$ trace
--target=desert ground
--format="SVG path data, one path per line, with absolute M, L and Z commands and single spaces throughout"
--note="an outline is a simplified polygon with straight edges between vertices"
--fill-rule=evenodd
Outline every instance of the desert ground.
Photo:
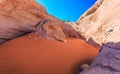
M 60 42 L 55 40 L 51 40 L 39 38 L 39 37 L 37 34 L 33 33 L 26 35 L 15 39 L 7 42 L 1 45 L 0 46 L 0 74 L 76 74 L 78 69 L 81 64 L 92 63 L 90 62 L 94 59 L 98 52 L 98 49 L 97 49 L 92 46 L 88 44 L 84 41 L 80 39 L 71 38 L 67 38 L 68 41 L 64 43 L 65 42 Z

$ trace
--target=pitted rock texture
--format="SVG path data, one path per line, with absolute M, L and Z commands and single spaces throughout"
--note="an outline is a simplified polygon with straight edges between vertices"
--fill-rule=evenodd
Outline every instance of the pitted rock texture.
M 46 11 L 46 9 L 42 6 L 36 3 L 35 0 L 1 0 L 0 3 L 0 23 L 1 21 L 0 26 L 0 43 L 2 43 L 8 40 L 10 40 L 14 38 L 19 37 L 21 35 L 23 35 L 30 32 L 34 32 L 33 31 L 40 35 L 41 37 L 50 39 L 54 39 L 65 42 L 66 40 L 66 36 L 70 36 L 69 35 L 70 34 L 68 30 L 70 29 L 68 28 L 69 26 L 72 33 L 74 30 L 71 26 L 67 25 L 62 21 L 53 16 L 48 14 Z M 65 35 L 66 33 L 67 35 Z
M 74 29 L 78 32 L 84 37 L 86 38 L 86 41 L 91 43 L 91 41 L 93 45 L 96 45 L 96 43 L 100 45 L 101 47 L 103 43 L 104 44 L 105 44 L 109 42 L 114 42 L 112 43 L 120 42 L 120 24 L 119 26 L 120 20 L 120 1 L 118 0 L 97 0 L 97 2 L 82 16 L 80 18 L 77 22 L 77 25 L 73 26 Z
M 90 66 L 90 67 L 81 73 L 79 74 L 120 74 L 120 24 L 120 1 L 118 0 L 97 0 L 97 2 L 77 21 L 76 25 L 72 25 L 72 27 L 84 37 L 87 42 L 92 44 L 97 47 L 98 45 L 100 49 L 100 52 L 94 61 Z

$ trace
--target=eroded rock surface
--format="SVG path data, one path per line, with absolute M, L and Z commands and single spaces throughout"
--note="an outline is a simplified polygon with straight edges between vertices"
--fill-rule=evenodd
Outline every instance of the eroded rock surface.
M 46 12 L 44 8 L 45 7 L 40 6 L 37 4 L 32 0 L 26 1 L 28 0 L 1 0 L 0 5 L 0 43 L 2 43 L 6 41 L 14 38 L 19 36 L 20 35 L 27 34 L 25 33 L 30 32 L 34 30 L 34 26 L 40 21 L 40 18 L 34 14 L 36 13 L 34 12 L 38 12 L 36 11 L 42 10 L 41 13 Z
M 120 43 L 114 43 L 116 44 L 110 43 L 105 44 L 107 45 L 102 46 L 101 51 L 94 61 L 89 68 L 84 71 L 81 73 L 79 74 L 120 74 Z
M 68 30 L 70 30 L 72 33 L 74 30 L 71 26 L 67 25 L 62 21 L 61 21 L 55 17 L 48 14 L 43 6 L 40 5 L 35 2 L 35 0 L 0 0 L 0 43 L 2 43 L 8 40 L 10 40 L 14 38 L 19 37 L 21 35 L 23 35 L 30 32 L 36 31 L 38 35 L 39 34 L 42 37 L 50 39 L 54 39 L 59 40 L 65 42 L 66 40 L 66 36 L 71 36 L 68 34 L 70 34 Z
M 66 41 L 66 37 L 69 36 L 80 38 L 81 38 L 81 34 L 83 37 L 89 43 L 90 43 L 99 48 L 101 48 L 100 53 L 96 58 L 95 60 L 89 68 L 80 74 L 120 74 L 120 54 L 120 43 L 119 45 L 120 39 L 120 1 L 118 0 L 97 0 L 97 2 L 76 22 L 78 23 L 70 22 L 65 22 L 61 21 L 53 16 L 49 15 L 46 11 L 44 7 L 38 4 L 33 0 L 0 0 L 0 43 L 2 43 L 8 40 L 10 40 L 12 39 L 33 31 L 40 35 L 40 37 L 42 37 L 50 39 L 54 39 L 65 42 Z
M 72 27 L 84 37 L 85 37 L 86 41 L 89 43 L 93 44 L 95 46 L 99 45 L 100 51 L 99 55 L 96 58 L 90 67 L 81 73 L 79 74 L 120 74 L 120 24 L 120 1 L 118 0 L 99 0 L 78 20 L 76 25 L 72 25 Z
M 96 42 L 92 45 L 95 45 L 96 43 L 100 45 L 101 47 L 103 43 L 104 44 L 105 44 L 109 42 L 114 42 L 112 43 L 120 42 L 120 24 L 119 26 L 120 20 L 120 1 L 116 0 L 97 0 L 97 2 L 82 16 L 80 18 L 77 22 L 77 25 L 73 26 L 73 28 L 83 36 L 87 39 L 85 40 L 89 42 L 93 41 Z

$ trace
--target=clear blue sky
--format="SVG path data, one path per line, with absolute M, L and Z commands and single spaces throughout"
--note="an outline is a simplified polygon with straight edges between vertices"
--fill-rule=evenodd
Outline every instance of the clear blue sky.
M 36 1 L 46 7 L 47 10 L 49 14 L 53 15 L 62 20 L 66 20 L 67 21 L 68 20 L 73 21 L 77 21 L 77 20 L 87 9 L 88 11 L 88 7 L 89 8 L 94 4 L 96 0 L 36 0 Z

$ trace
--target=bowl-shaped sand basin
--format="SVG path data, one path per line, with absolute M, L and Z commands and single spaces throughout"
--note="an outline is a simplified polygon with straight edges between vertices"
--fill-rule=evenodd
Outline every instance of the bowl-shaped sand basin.
M 87 63 L 92 63 L 90 62 L 94 59 L 98 52 L 98 49 L 97 49 L 92 46 L 88 44 L 84 41 L 80 39 L 70 38 L 67 39 L 69 40 L 65 43 L 54 40 L 42 39 L 34 33 L 21 37 L 7 42 L 7 43 L 0 45 L 0 74 L 76 74 L 77 72 L 78 67 L 82 64 Z

